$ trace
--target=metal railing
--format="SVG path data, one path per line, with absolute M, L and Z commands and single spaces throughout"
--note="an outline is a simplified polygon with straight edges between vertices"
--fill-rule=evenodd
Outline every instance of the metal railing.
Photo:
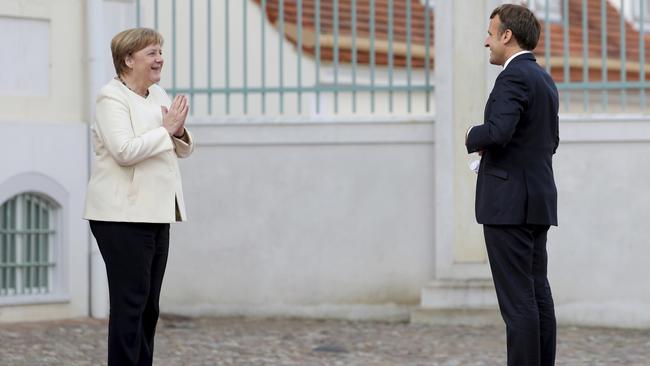
M 549 11 L 552 0 L 536 0 L 544 6 L 537 6 L 538 14 L 544 20 L 543 25 L 542 47 L 537 49 L 539 60 L 554 77 L 562 97 L 562 108 L 564 112 L 594 113 L 611 112 L 649 113 L 647 95 L 650 90 L 648 58 L 650 38 L 647 28 L 647 8 L 650 4 L 649 0 L 554 0 L 561 4 L 560 22 L 553 21 Z
M 136 0 L 138 25 L 157 28 L 166 38 L 166 48 L 171 48 L 171 72 L 164 73 L 161 84 L 171 93 L 189 94 L 194 115 L 205 115 L 376 114 L 424 114 L 432 112 L 433 33 L 433 0 Z M 527 0 L 543 23 L 543 33 L 536 53 L 539 61 L 555 79 L 561 94 L 563 113 L 648 113 L 650 36 L 647 30 L 649 0 Z
M 53 260 L 55 247 L 53 243 L 55 231 L 53 225 L 54 206 L 46 200 L 38 195 L 30 193 L 25 193 L 14 197 L 3 203 L 0 207 L 0 297 L 23 295 L 46 294 L 51 292 L 53 275 L 56 264 Z
M 165 72 L 161 84 L 171 93 L 184 93 L 189 95 L 194 115 L 304 114 L 417 113 L 422 114 L 431 112 L 433 24 L 432 0 L 158 0 L 136 0 L 137 24 L 158 29 L 165 38 L 165 47 L 170 49 L 171 74 Z

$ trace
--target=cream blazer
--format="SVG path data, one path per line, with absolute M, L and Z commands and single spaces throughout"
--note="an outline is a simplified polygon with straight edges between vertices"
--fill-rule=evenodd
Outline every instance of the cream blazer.
M 84 218 L 89 220 L 131 222 L 164 223 L 187 220 L 183 196 L 181 178 L 177 159 L 189 156 L 194 149 L 193 139 L 187 130 L 183 140 L 171 137 L 162 125 L 161 105 L 169 107 L 171 103 L 170 99 L 162 88 L 155 84 L 150 87 L 148 97 L 144 98 L 130 90 L 117 80 L 112 80 L 101 89 L 97 99 L 95 120 L 91 128 L 94 151 L 94 162 L 87 190 Z

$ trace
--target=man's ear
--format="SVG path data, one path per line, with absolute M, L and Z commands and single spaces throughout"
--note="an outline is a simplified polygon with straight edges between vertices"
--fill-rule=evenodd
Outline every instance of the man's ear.
M 503 33 L 501 37 L 505 44 L 509 43 L 512 39 L 513 41 L 513 34 L 511 30 L 510 29 L 506 29 Z

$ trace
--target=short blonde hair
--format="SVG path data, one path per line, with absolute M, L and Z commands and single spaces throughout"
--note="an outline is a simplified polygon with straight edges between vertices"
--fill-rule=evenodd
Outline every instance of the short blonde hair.
M 158 45 L 162 46 L 163 42 L 163 38 L 161 34 L 155 30 L 148 28 L 131 28 L 123 31 L 114 36 L 111 42 L 111 49 L 114 66 L 118 76 L 123 75 L 127 72 L 128 68 L 125 62 L 125 58 L 130 55 L 145 48 L 150 45 Z

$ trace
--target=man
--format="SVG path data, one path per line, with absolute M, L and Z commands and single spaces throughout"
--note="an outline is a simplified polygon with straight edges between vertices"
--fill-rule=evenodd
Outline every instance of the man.
M 488 255 L 500 309 L 507 330 L 507 357 L 509 366 L 521 366 L 554 365 L 556 336 L 556 326 L 552 296 L 547 277 L 547 261 L 546 242 L 549 225 L 557 225 L 557 192 L 552 171 L 552 157 L 559 145 L 558 122 L 558 92 L 552 79 L 537 63 L 531 51 L 536 47 L 540 33 L 540 25 L 533 13 L 523 6 L 507 4 L 496 8 L 491 15 L 485 46 L 490 49 L 490 63 L 504 68 L 497 78 L 486 105 L 483 124 L 471 127 L 466 134 L 466 146 L 469 153 L 478 152 L 482 157 L 478 172 L 476 196 L 476 216 L 478 223 L 483 224 Z

